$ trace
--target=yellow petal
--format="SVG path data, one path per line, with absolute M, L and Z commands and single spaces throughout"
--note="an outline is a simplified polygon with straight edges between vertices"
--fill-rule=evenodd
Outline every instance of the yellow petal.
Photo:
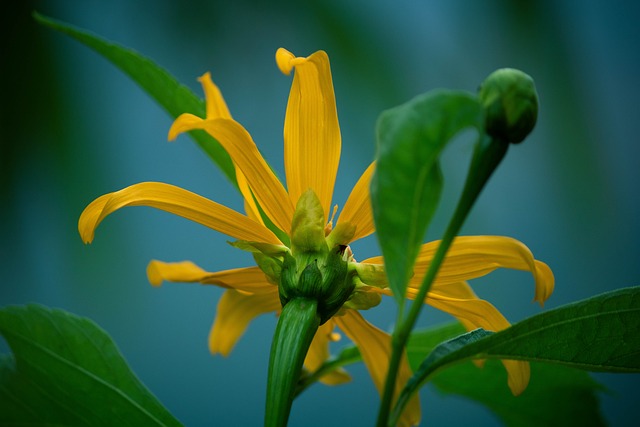
M 364 172 L 352 190 L 345 204 L 337 223 L 347 222 L 357 227 L 352 241 L 368 236 L 375 231 L 369 188 L 372 175 L 375 169 L 375 161 Z
M 247 214 L 247 216 L 259 223 L 264 224 L 258 208 L 246 178 L 240 169 L 235 165 L 236 178 L 238 185 L 240 191 L 244 198 L 245 202 L 245 211 Z
M 478 328 L 496 332 L 507 328 L 511 325 L 498 310 L 490 303 L 477 297 L 470 287 L 465 282 L 435 286 L 433 290 L 428 293 L 425 303 L 450 314 L 458 318 L 468 331 Z M 518 396 L 527 386 L 529 381 L 530 369 L 528 362 L 507 360 L 501 360 L 508 373 L 508 384 L 513 394 Z M 414 296 L 418 292 L 414 289 L 410 289 L 408 293 L 409 297 Z
M 121 208 L 129 206 L 149 206 L 175 214 L 194 221 L 237 239 L 270 243 L 275 244 L 281 244 L 278 238 L 265 226 L 231 209 L 196 194 L 172 185 L 152 182 L 136 184 L 116 192 L 106 194 L 98 198 L 88 205 L 80 216 L 78 227 L 81 237 L 85 243 L 89 243 L 93 240 L 95 229 L 106 216 Z
M 498 268 L 507 268 L 532 272 L 535 280 L 535 295 L 534 300 L 542 305 L 554 290 L 554 279 L 553 274 L 548 266 L 542 262 L 535 260 L 529 249 L 522 243 L 512 238 L 499 236 L 462 236 L 455 239 L 447 254 L 446 258 L 435 281 L 437 283 L 455 283 L 483 276 Z M 418 256 L 414 269 L 414 275 L 410 282 L 410 287 L 418 287 L 422 280 L 440 242 L 436 241 L 423 245 Z
M 288 192 L 294 205 L 302 193 L 311 188 L 318 196 L 324 211 L 326 223 L 330 211 L 332 195 L 340 157 L 341 141 L 335 98 L 328 56 L 325 52 L 319 51 L 306 58 L 298 57 L 283 49 L 279 49 L 276 54 L 276 61 L 283 72 L 288 75 L 294 67 L 294 76 L 287 107 L 284 128 L 284 157 Z
M 391 354 L 391 339 L 389 335 L 369 323 L 356 310 L 345 310 L 343 315 L 334 317 L 337 324 L 344 333 L 358 346 L 366 366 L 378 391 L 382 394 Z M 400 425 L 410 426 L 418 424 L 421 418 L 419 399 L 417 394 L 407 405 L 400 419 Z M 398 374 L 395 393 L 393 400 L 396 400 L 400 391 L 412 375 L 411 370 L 405 357 L 403 357 Z
M 506 369 L 508 374 L 508 385 L 513 395 L 516 396 L 520 395 L 527 387 L 530 379 L 530 362 L 514 360 L 501 360 Z
M 227 290 L 221 298 L 218 304 L 215 320 L 209 336 L 209 348 L 212 354 L 221 353 L 224 357 L 230 353 L 238 340 L 244 333 L 249 323 L 258 315 L 279 310 L 281 306 L 278 294 L 277 287 L 272 287 L 273 291 L 268 293 L 251 295 L 247 295 L 231 290 Z
M 241 268 L 228 270 L 217 272 L 207 272 L 192 262 L 188 261 L 169 263 L 153 260 L 148 264 L 147 271 L 148 281 L 155 286 L 160 286 L 163 281 L 195 283 L 210 284 L 216 285 L 224 288 L 233 289 L 242 293 L 249 294 L 256 294 L 271 293 L 275 285 L 269 282 L 267 278 L 260 268 L 256 267 Z
M 213 119 L 222 118 L 225 119 L 232 119 L 232 118 L 225 101 L 217 85 L 213 83 L 210 73 L 208 72 L 198 79 L 201 83 L 205 94 L 206 104 L 206 119 Z M 245 177 L 241 170 L 236 165 L 235 170 L 238 186 L 245 199 L 245 210 L 248 216 L 258 222 L 263 223 L 256 204 Z
M 311 372 L 314 372 L 321 367 L 324 362 L 330 357 L 329 347 L 329 343 L 334 340 L 335 333 L 332 333 L 336 323 L 331 319 L 320 326 L 311 344 L 304 362 L 304 366 Z M 340 368 L 340 369 L 332 371 L 321 377 L 319 381 L 327 385 L 338 385 L 350 381 L 351 378 L 347 372 Z
M 182 133 L 197 129 L 202 129 L 202 125 L 203 119 L 199 117 L 189 113 L 184 113 L 179 116 L 176 119 L 172 124 L 168 132 L 168 140 L 172 141 L 176 139 L 178 135 Z
M 267 216 L 271 219 L 276 226 L 285 232 L 289 233 L 294 210 L 294 206 L 282 184 L 275 175 L 259 152 L 257 147 L 248 132 L 239 124 L 233 120 L 221 119 L 203 120 L 188 114 L 183 114 L 176 119 L 169 132 L 169 138 L 173 139 L 180 133 L 196 129 L 203 129 L 216 139 L 226 150 L 237 167 L 242 171 L 255 197 Z
M 219 118 L 230 119 L 232 118 L 225 101 L 218 87 L 212 81 L 210 73 L 208 71 L 197 80 L 202 84 L 205 95 L 206 105 L 206 119 L 212 119 Z

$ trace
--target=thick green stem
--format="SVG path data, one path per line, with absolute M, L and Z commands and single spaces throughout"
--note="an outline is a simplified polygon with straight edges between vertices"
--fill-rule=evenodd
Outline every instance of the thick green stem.
M 468 214 L 485 184 L 504 156 L 509 145 L 506 141 L 494 139 L 487 135 L 483 135 L 476 146 L 463 191 L 453 216 L 450 221 L 432 261 L 422 282 L 418 293 L 411 307 L 407 316 L 394 331 L 392 337 L 392 353 L 377 422 L 378 427 L 395 426 L 407 401 L 403 402 L 402 407 L 395 407 L 392 419 L 389 418 L 398 370 L 408 338 L 420 313 L 426 296 L 436 276 L 450 246 L 463 224 Z
M 305 298 L 294 298 L 285 304 L 279 319 L 272 343 L 268 375 L 265 420 L 265 427 L 286 427 L 296 387 L 308 349 L 320 323 L 320 318 L 317 313 L 317 301 Z

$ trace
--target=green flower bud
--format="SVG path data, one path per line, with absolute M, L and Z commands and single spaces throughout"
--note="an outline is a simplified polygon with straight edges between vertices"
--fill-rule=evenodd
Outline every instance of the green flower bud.
M 479 88 L 479 97 L 485 109 L 486 116 L 485 121 L 486 132 L 494 138 L 514 143 L 519 143 L 529 134 L 534 127 L 537 119 L 538 107 L 538 98 L 533 79 L 521 71 L 514 69 L 506 68 L 497 70 L 488 76 Z

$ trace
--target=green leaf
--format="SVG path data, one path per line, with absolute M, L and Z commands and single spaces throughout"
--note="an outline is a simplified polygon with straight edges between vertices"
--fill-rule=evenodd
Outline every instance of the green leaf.
M 463 129 L 470 127 L 482 128 L 483 110 L 476 97 L 464 92 L 439 90 L 427 93 L 382 114 L 377 122 L 377 164 L 371 187 L 371 197 L 377 233 L 385 261 L 385 266 L 391 288 L 398 304 L 403 305 L 407 282 L 411 276 L 414 262 L 429 223 L 436 209 L 442 186 L 442 178 L 438 162 L 440 154 L 448 142 Z
M 131 78 L 154 99 L 174 118 L 183 113 L 190 113 L 200 117 L 205 117 L 205 103 L 188 88 L 177 81 L 172 75 L 149 59 L 132 50 L 99 37 L 89 32 L 34 12 L 34 19 L 44 25 L 68 35 L 94 50 L 120 69 Z M 221 145 L 212 137 L 203 131 L 193 131 L 189 133 L 196 142 L 214 161 L 232 183 L 236 185 L 235 171 L 231 158 Z
M 605 389 L 591 378 L 587 372 L 563 366 L 541 363 L 531 363 L 531 379 L 528 387 L 520 396 L 514 397 L 508 388 L 506 371 L 498 360 L 488 360 L 483 367 L 479 368 L 469 361 L 441 371 L 434 375 L 432 382 L 436 389 L 447 394 L 453 394 L 465 397 L 481 404 L 489 409 L 501 419 L 507 427 L 530 427 L 549 426 L 568 427 L 607 426 L 600 409 L 598 394 Z
M 617 290 L 561 307 L 526 319 L 501 332 L 473 331 L 437 346 L 421 364 L 399 397 L 399 409 L 437 371 L 449 365 L 473 358 L 484 358 L 523 360 L 554 363 L 592 371 L 623 372 L 640 372 L 640 334 L 640 287 Z
M 469 361 L 447 366 L 433 375 L 431 382 L 440 392 L 462 396 L 484 405 L 498 416 L 507 426 L 516 427 L 559 426 L 602 426 L 607 425 L 601 415 L 597 393 L 605 389 L 592 379 L 587 372 L 569 367 L 552 364 L 538 363 L 531 363 L 531 380 L 526 390 L 518 397 L 513 396 L 507 384 L 507 374 L 501 363 L 496 360 L 487 360 L 483 367 L 479 368 Z M 424 359 L 444 341 L 465 333 L 464 327 L 457 322 L 431 329 L 413 333 L 407 347 L 407 355 L 412 367 L 415 371 Z
M 93 322 L 61 310 L 53 310 L 35 304 L 24 307 L 7 307 L 0 310 L 0 331 L 13 351 L 14 357 L 3 355 L 0 359 L 0 425 L 56 425 L 127 426 L 154 425 L 159 426 L 177 426 L 181 425 L 144 386 L 130 369 L 109 336 Z

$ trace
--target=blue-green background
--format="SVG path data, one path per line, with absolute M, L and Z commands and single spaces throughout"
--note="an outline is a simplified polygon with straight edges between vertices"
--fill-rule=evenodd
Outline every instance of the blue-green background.
M 61 35 L 36 25 L 30 17 L 32 9 L 77 25 L 146 54 L 200 94 L 196 77 L 209 70 L 225 95 L 232 113 L 250 132 L 273 167 L 283 176 L 282 125 L 291 78 L 279 73 L 273 53 L 280 45 L 302 56 L 324 48 L 330 55 L 344 146 L 334 202 L 342 206 L 352 186 L 374 155 L 374 126 L 378 113 L 429 89 L 444 87 L 473 91 L 492 70 L 506 66 L 523 69 L 536 79 L 541 105 L 538 125 L 527 142 L 512 148 L 473 211 L 463 234 L 496 234 L 517 237 L 554 270 L 557 289 L 545 307 L 553 307 L 615 288 L 640 284 L 640 225 L 638 111 L 640 64 L 640 9 L 637 2 L 556 1 L 272 1 L 26 1 L 2 11 L 0 153 L 0 305 L 39 302 L 92 318 L 111 334 L 138 375 L 174 414 L 187 425 L 261 425 L 267 361 L 275 317 L 267 314 L 255 321 L 229 358 L 210 356 L 205 342 L 221 289 L 172 283 L 155 290 L 146 281 L 145 266 L 153 258 L 169 261 L 192 260 L 210 271 L 250 265 L 251 257 L 226 245 L 225 236 L 180 218 L 146 208 L 125 209 L 103 222 L 91 247 L 83 245 L 75 229 L 80 212 L 95 197 L 140 181 L 161 181 L 178 185 L 240 210 L 242 201 L 208 158 L 185 136 L 170 144 L 165 139 L 172 119 L 131 81 L 94 52 Z M 352 367 L 353 382 L 337 388 L 314 386 L 294 403 L 291 426 L 373 425 L 379 398 L 362 364 Z M 533 284 L 528 274 L 502 271 L 475 282 L 477 293 L 493 302 L 513 322 L 540 311 L 532 302 Z M 501 425 L 484 407 L 427 389 L 422 393 L 424 418 L 432 425 Z M 613 393 L 603 396 L 603 412 L 613 426 L 632 425 L 632 413 L 640 397 L 638 376 L 597 374 Z M 471 138 L 462 137 L 445 154 L 447 188 L 442 209 L 427 237 L 436 239 L 461 183 L 471 148 Z M 392 301 L 365 314 L 370 321 L 388 330 L 395 316 Z M 353 245 L 358 259 L 378 254 L 376 239 L 370 238 Z M 429 325 L 448 320 L 446 315 L 427 309 L 420 325 Z

